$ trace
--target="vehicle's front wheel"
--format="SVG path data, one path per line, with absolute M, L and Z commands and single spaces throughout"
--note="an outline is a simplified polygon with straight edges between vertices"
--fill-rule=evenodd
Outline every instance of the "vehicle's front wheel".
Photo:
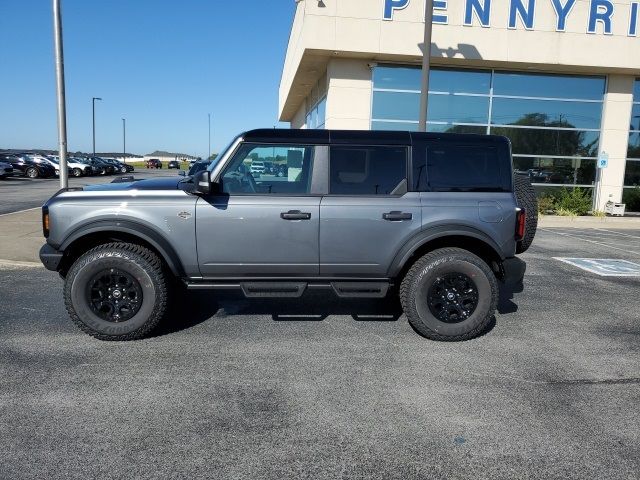
M 27 169 L 25 173 L 28 178 L 37 178 L 39 175 L 37 168 L 33 167 L 31 167 Z
M 441 341 L 462 341 L 474 338 L 485 332 L 490 326 L 497 306 L 499 293 L 497 280 L 493 272 L 483 260 L 470 252 L 457 248 L 443 248 L 425 255 L 414 263 L 403 280 L 400 289 L 400 297 L 403 309 L 410 323 L 419 333 L 428 338 Z
M 66 278 L 64 291 L 65 305 L 74 323 L 86 333 L 102 340 L 120 341 L 140 339 L 153 330 L 158 324 L 166 312 L 169 282 L 161 261 L 155 253 L 141 246 L 125 243 L 111 243 L 96 247 L 83 255 L 73 264 Z
M 82 170 L 79 168 L 74 168 L 72 171 L 73 176 L 76 177 L 81 177 L 82 175 Z

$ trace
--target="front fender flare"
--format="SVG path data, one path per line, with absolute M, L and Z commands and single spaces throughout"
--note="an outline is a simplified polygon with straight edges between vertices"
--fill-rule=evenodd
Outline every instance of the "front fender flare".
M 139 238 L 154 247 L 161 255 L 174 275 L 181 277 L 185 276 L 184 268 L 178 255 L 170 244 L 161 233 L 147 226 L 134 221 L 124 220 L 101 220 L 85 224 L 77 228 L 66 237 L 57 250 L 65 251 L 75 242 L 88 235 L 101 232 L 108 233 L 112 232 L 124 233 Z

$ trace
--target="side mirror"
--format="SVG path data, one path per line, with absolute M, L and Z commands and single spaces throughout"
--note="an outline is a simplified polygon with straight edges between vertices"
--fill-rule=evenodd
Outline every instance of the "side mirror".
M 199 195 L 207 195 L 211 193 L 211 188 L 210 173 L 207 169 L 203 171 L 199 172 L 195 175 L 194 181 L 195 185 L 194 192 Z

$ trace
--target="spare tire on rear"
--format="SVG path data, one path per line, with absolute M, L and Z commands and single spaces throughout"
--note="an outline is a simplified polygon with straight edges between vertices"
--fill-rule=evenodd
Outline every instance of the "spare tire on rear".
M 518 207 L 525 209 L 526 213 L 526 226 L 523 239 L 516 244 L 516 253 L 520 254 L 526 252 L 532 243 L 536 233 L 538 221 L 538 204 L 535 191 L 528 177 L 516 174 L 514 177 L 514 188 L 517 201 Z

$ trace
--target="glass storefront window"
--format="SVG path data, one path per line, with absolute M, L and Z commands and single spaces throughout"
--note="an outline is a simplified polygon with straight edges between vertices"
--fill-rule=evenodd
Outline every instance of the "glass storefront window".
M 638 103 L 633 105 L 631 118 L 630 125 L 630 130 L 640 131 L 640 103 Z
M 450 69 L 435 67 L 431 72 L 427 131 L 435 132 L 470 133 L 482 134 L 489 133 L 507 136 L 512 142 L 514 154 L 525 170 L 540 173 L 530 175 L 535 182 L 541 184 L 572 184 L 591 186 L 595 179 L 595 160 L 597 156 L 605 85 L 605 77 L 490 71 L 492 70 Z M 417 131 L 419 116 L 421 71 L 419 67 L 376 66 L 373 73 L 372 129 Z M 636 152 L 640 160 L 640 131 L 630 139 L 630 151 Z M 640 104 L 640 82 L 636 82 L 636 89 Z
M 602 107 L 602 103 L 539 100 L 504 98 L 494 98 L 491 118 L 492 124 L 503 125 L 518 125 L 590 129 L 600 129 Z
M 513 158 L 514 169 L 516 173 L 528 175 L 532 183 L 548 184 L 591 185 L 595 178 L 596 163 L 596 159 L 572 158 L 521 157 L 516 157 Z
M 392 67 L 381 67 L 374 68 L 373 77 L 375 88 L 382 89 L 407 90 L 420 91 L 421 85 L 421 70 L 414 68 Z
M 373 119 L 419 121 L 420 95 L 416 93 L 396 92 L 378 91 L 373 93 L 373 106 L 372 113 Z
M 429 89 L 431 92 L 466 93 L 473 94 L 482 94 L 489 95 L 491 84 L 491 71 L 485 71 L 453 70 L 431 69 Z
M 492 127 L 490 133 L 509 137 L 512 143 L 513 154 L 560 156 L 596 157 L 598 150 L 599 132 L 570 130 L 533 129 L 527 128 Z
M 489 97 L 454 95 L 429 94 L 428 119 L 433 122 L 460 123 L 474 123 L 487 124 L 489 112 Z
M 632 159 L 640 159 L 640 132 L 631 132 L 630 135 L 628 151 L 627 156 Z
M 605 91 L 605 81 L 603 77 L 594 77 L 538 74 L 495 72 L 494 76 L 493 95 L 500 95 L 530 97 L 580 99 L 602 101 Z
M 636 186 L 640 186 L 640 160 L 627 160 L 625 175 L 624 180 L 624 186 L 631 187 Z
M 640 79 L 636 79 L 634 86 L 634 101 L 636 102 L 640 102 Z

